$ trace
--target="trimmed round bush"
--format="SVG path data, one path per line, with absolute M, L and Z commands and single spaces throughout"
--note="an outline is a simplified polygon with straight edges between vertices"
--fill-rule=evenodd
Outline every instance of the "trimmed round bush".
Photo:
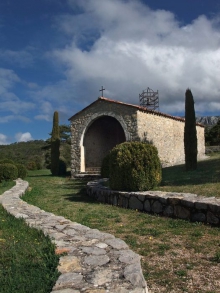
M 27 175 L 27 171 L 26 167 L 22 164 L 16 164 L 16 166 L 18 170 L 18 178 L 24 179 Z
M 114 190 L 129 191 L 141 191 L 148 190 L 152 189 L 160 184 L 162 177 L 162 170 L 160 161 L 158 156 L 158 152 L 155 146 L 146 143 L 140 142 L 126 142 L 116 146 L 116 147 L 112 149 L 110 153 L 109 164 L 109 182 L 110 188 Z
M 0 181 L 7 181 L 14 180 L 18 178 L 18 171 L 17 167 L 13 164 L 7 163 L 3 163 L 5 164 L 0 164 Z

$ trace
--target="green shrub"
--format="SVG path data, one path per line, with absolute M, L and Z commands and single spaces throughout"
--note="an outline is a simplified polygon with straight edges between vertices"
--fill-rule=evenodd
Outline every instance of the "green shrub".
M 9 164 L 14 164 L 14 161 L 10 159 L 6 159 L 8 158 L 0 160 L 0 164 L 11 163 Z
M 27 171 L 26 167 L 22 164 L 15 164 L 18 170 L 18 178 L 24 179 L 27 175 Z
M 26 166 L 27 170 L 37 170 L 37 166 L 35 161 L 29 161 Z
M 17 167 L 13 164 L 7 163 L 3 163 L 5 164 L 0 164 L 0 181 L 7 181 L 14 180 L 18 178 L 18 171 Z
M 115 190 L 134 191 L 142 191 L 151 189 L 159 185 L 161 181 L 162 177 L 162 170 L 161 165 L 156 147 L 150 144 L 139 142 L 126 142 L 119 145 L 112 149 L 110 153 L 109 163 L 109 180 L 110 188 Z
M 102 162 L 101 169 L 101 177 L 104 178 L 109 178 L 109 173 L 110 169 L 109 171 L 110 158 L 110 154 L 109 154 L 105 157 L 104 158 Z

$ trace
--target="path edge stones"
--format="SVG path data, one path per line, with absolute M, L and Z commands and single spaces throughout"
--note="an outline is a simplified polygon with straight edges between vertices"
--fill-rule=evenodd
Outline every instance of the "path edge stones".
M 52 213 L 46 212 L 35 206 L 28 204 L 20 198 L 25 193 L 29 186 L 28 182 L 18 178 L 14 187 L 0 195 L 0 202 L 5 209 L 11 214 L 17 218 L 23 218 L 27 225 L 34 228 L 40 229 L 47 235 L 56 246 L 56 253 L 61 254 L 58 269 L 61 274 L 51 292 L 52 293 L 149 293 L 141 268 L 140 256 L 129 249 L 127 245 L 123 240 L 119 239 L 108 233 L 104 233 L 99 231 L 71 221 L 61 216 L 57 216 Z

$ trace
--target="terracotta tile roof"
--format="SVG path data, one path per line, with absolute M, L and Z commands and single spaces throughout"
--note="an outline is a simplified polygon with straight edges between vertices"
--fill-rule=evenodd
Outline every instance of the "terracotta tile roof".
M 99 97 L 98 100 L 95 101 L 80 111 L 78 112 L 70 118 L 68 119 L 71 120 L 72 120 L 72 118 L 81 113 L 86 109 L 88 108 L 99 101 L 104 101 L 116 104 L 127 106 L 134 108 L 141 111 L 155 115 L 162 116 L 171 119 L 183 122 L 185 122 L 185 119 L 180 117 L 170 115 L 157 111 L 148 109 L 142 106 L 126 103 L 118 101 L 103 97 Z M 204 127 L 204 125 L 197 123 L 195 124 L 202 127 Z

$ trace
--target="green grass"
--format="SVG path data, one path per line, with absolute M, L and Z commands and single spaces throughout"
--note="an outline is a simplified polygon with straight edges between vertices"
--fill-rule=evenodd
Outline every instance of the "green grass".
M 0 195 L 11 188 L 15 185 L 15 182 L 13 181 L 2 181 L 4 182 L 0 182 Z
M 215 228 L 199 223 L 192 223 L 182 220 L 176 220 L 168 218 L 151 215 L 139 212 L 101 204 L 88 197 L 85 192 L 85 182 L 62 177 L 52 177 L 47 170 L 30 172 L 30 176 L 27 178 L 30 184 L 29 190 L 23 198 L 28 202 L 37 206 L 43 209 L 65 217 L 71 220 L 99 230 L 111 233 L 125 241 L 131 248 L 142 256 L 142 264 L 143 272 L 149 287 L 154 293 L 163 292 L 169 293 L 173 292 L 177 293 L 182 292 L 197 293 L 220 292 L 220 265 L 219 261 L 220 249 L 220 228 Z M 208 165 L 213 173 L 218 172 L 217 162 L 219 162 L 219 157 L 213 159 L 211 165 L 209 160 L 205 161 Z M 181 186 L 191 188 L 190 180 L 184 185 L 180 179 L 181 175 L 180 172 L 177 177 L 175 171 L 173 173 L 179 181 L 178 185 L 170 184 L 175 191 L 176 187 Z M 211 178 L 205 167 L 203 168 L 206 173 L 202 178 Z M 193 171 L 191 177 L 194 183 L 200 176 L 193 176 Z M 163 177 L 171 179 L 171 175 Z M 216 171 L 212 170 L 212 166 L 215 166 Z M 185 174 L 185 178 L 190 175 Z
M 157 190 L 172 192 L 176 192 L 193 193 L 200 195 L 211 197 L 213 196 L 220 197 L 220 154 L 216 153 L 209 158 L 203 161 L 198 162 L 198 167 L 196 171 L 186 172 L 184 165 L 169 167 L 163 169 L 163 178 L 161 186 Z
M 43 293 L 49 293 L 52 289 L 59 274 L 57 270 L 57 267 L 59 259 L 54 253 L 55 247 L 51 242 L 49 238 L 44 236 L 43 232 L 37 230 L 29 227 L 25 223 L 23 219 L 17 219 L 7 213 L 0 204 L 0 293 L 28 293 L 32 292 Z M 9 182 L 0 185 L 0 194 L 14 185 L 14 182 Z

